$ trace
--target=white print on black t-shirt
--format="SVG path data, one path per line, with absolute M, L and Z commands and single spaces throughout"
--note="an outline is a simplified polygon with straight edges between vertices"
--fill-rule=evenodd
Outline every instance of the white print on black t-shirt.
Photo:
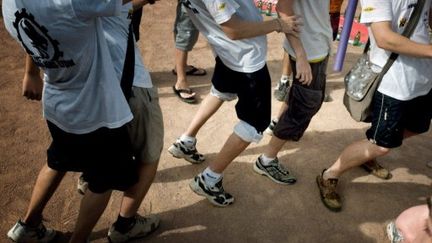
M 26 9 L 21 9 L 21 14 L 18 10 L 15 14 L 16 19 L 13 24 L 16 29 L 18 38 L 25 50 L 32 58 L 36 65 L 45 68 L 67 68 L 75 65 L 74 60 L 59 60 L 59 58 L 63 56 L 63 52 L 59 51 L 58 42 L 50 37 L 46 28 L 40 25 L 35 21 L 34 16 L 26 12 Z

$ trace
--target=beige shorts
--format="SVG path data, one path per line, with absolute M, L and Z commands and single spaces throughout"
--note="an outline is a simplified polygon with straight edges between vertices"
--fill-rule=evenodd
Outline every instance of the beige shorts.
M 157 89 L 156 87 L 150 88 L 133 87 L 133 94 L 129 101 L 130 108 L 133 114 L 134 118 L 128 125 L 128 129 L 134 151 L 137 161 L 144 163 L 154 163 L 159 161 L 163 145 L 164 128 L 163 127 L 163 119 L 161 109 L 159 105 L 159 99 Z

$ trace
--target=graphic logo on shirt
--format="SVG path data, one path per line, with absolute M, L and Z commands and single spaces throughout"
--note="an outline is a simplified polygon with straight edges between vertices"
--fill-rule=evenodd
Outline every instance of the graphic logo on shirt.
M 193 13 L 198 14 L 199 14 L 198 10 L 192 6 L 192 3 L 188 0 L 181 0 L 181 3 L 187 8 L 193 11 Z
M 365 13 L 371 12 L 375 10 L 375 8 L 369 6 L 364 8 L 363 7 L 363 12 L 367 12 Z
M 34 16 L 26 12 L 26 9 L 22 9 L 20 13 L 18 10 L 15 14 L 16 18 L 13 24 L 17 32 L 17 37 L 26 51 L 32 58 L 36 65 L 46 68 L 67 68 L 75 65 L 74 60 L 60 60 L 64 53 L 59 50 L 59 43 L 50 37 L 46 28 L 40 25 L 35 21 Z
M 220 3 L 218 6 L 218 10 L 221 11 L 223 11 L 225 9 L 226 5 L 225 3 Z

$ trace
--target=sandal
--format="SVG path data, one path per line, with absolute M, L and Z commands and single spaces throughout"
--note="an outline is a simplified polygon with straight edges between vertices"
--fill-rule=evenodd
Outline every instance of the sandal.
M 192 65 L 188 65 L 187 68 L 186 75 L 193 76 L 203 76 L 207 74 L 205 69 L 197 68 L 196 67 Z M 177 73 L 175 69 L 172 69 L 172 73 L 175 75 L 177 75 Z
M 366 171 L 370 173 L 379 178 L 386 180 L 390 179 L 392 176 L 392 175 L 389 170 L 383 167 L 375 160 L 370 160 L 361 165 L 362 168 Z
M 173 86 L 172 87 L 173 91 L 175 95 L 179 97 L 183 102 L 190 103 L 195 103 L 196 99 L 195 100 L 195 96 L 189 97 L 182 97 L 181 94 L 191 94 L 193 93 L 191 89 L 176 89 L 175 85 Z

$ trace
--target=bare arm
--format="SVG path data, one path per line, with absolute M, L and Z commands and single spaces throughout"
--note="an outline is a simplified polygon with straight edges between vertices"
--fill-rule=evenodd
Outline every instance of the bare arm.
M 265 35 L 274 31 L 282 32 L 287 33 L 291 33 L 295 35 L 298 33 L 298 27 L 299 23 L 296 16 L 290 16 L 283 18 L 259 22 L 246 21 L 241 19 L 234 14 L 231 19 L 221 25 L 222 29 L 229 38 L 233 40 L 237 40 L 241 39 L 250 38 L 258 36 Z
M 377 44 L 381 48 L 393 52 L 409 56 L 425 58 L 432 58 L 432 45 L 428 44 L 421 44 L 413 41 L 397 33 L 392 30 L 391 25 L 389 21 L 382 22 L 375 22 L 371 24 L 371 28 Z
M 24 77 L 22 83 L 22 95 L 31 100 L 40 100 L 42 96 L 43 82 L 40 75 L 40 69 L 34 63 L 32 59 L 28 54 L 26 57 L 25 72 Z
M 299 37 L 291 34 L 286 34 L 287 39 L 294 51 L 296 56 L 296 73 L 297 71 L 296 77 L 301 83 L 305 85 L 309 85 L 313 79 L 310 65 L 308 62 L 306 53 Z M 294 0 L 279 0 L 277 4 L 278 14 L 282 17 L 295 15 L 293 8 Z

